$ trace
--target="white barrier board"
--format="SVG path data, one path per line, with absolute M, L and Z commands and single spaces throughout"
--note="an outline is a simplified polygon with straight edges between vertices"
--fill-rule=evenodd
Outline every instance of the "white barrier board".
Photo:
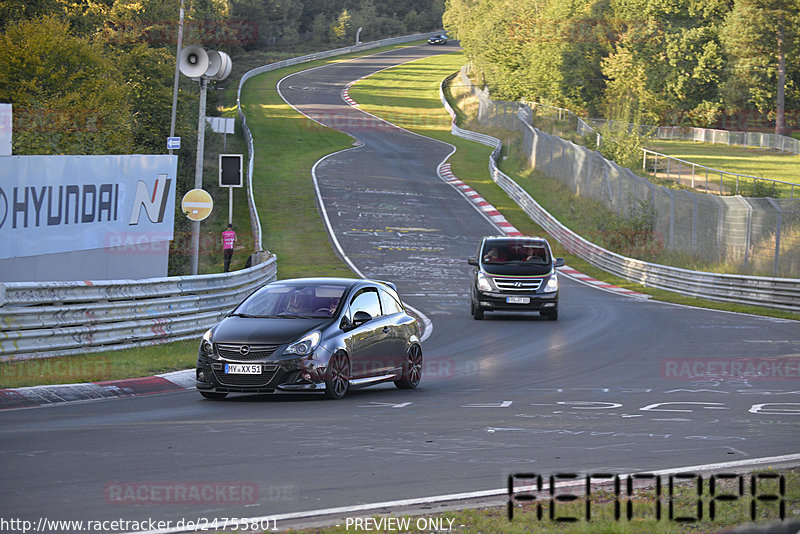
M 0 259 L 126 246 L 173 240 L 177 156 L 161 155 L 105 155 L 101 156 L 9 156 L 0 159 Z

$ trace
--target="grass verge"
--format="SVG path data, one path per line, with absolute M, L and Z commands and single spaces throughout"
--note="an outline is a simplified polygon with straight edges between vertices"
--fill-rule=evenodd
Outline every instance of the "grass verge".
M 324 127 L 300 115 L 282 100 L 276 89 L 277 80 L 292 73 L 327 64 L 421 43 L 422 41 L 305 63 L 254 77 L 242 89 L 242 105 L 255 140 L 255 153 L 253 193 L 262 224 L 264 247 L 278 256 L 278 278 L 306 276 L 352 276 L 352 272 L 335 253 L 319 215 L 310 171 L 314 163 L 325 155 L 351 146 L 353 140 L 345 134 Z M 0 362 L 0 389 L 39 385 L 124 379 L 192 368 L 196 363 L 198 341 L 191 340 L 152 346 L 38 360 Z M 222 252 L 218 237 L 227 224 L 227 192 L 223 191 L 213 215 L 202 223 L 205 239 L 201 244 L 199 273 L 222 272 Z M 233 268 L 242 268 L 252 247 L 252 241 L 245 188 L 234 190 L 234 223 L 241 242 L 250 248 L 235 251 Z M 204 173 L 206 189 L 217 190 L 216 157 L 223 150 L 222 135 L 208 133 Z M 230 83 L 221 99 L 220 114 L 235 117 L 237 84 Z M 246 153 L 239 122 L 236 135 L 227 136 L 227 153 Z
M 450 160 L 453 172 L 502 212 L 508 221 L 526 235 L 547 235 L 514 201 L 492 181 L 487 170 L 490 149 L 484 145 L 461 139 L 450 134 L 450 117 L 442 107 L 438 94 L 439 83 L 448 75 L 460 69 L 465 61 L 463 54 L 453 53 L 419 60 L 380 72 L 357 83 L 351 89 L 350 94 L 363 109 L 411 131 L 453 144 L 458 149 Z M 565 258 L 569 265 L 586 274 L 618 286 L 647 294 L 660 301 L 707 308 L 799 320 L 798 314 L 755 306 L 713 302 L 681 295 L 668 291 L 645 287 L 609 274 L 566 252 L 553 237 L 549 237 L 555 254 Z M 559 211 L 576 214 L 591 213 L 598 208 L 573 195 L 565 196 L 553 181 L 545 179 L 534 185 L 519 175 L 513 155 L 506 152 L 507 158 L 504 169 L 541 204 L 558 218 L 562 215 Z M 580 234 L 588 234 L 598 229 L 590 227 L 593 221 L 565 216 L 562 222 Z M 460 109 L 458 99 L 447 93 L 451 104 L 465 119 L 469 114 Z M 506 141 L 509 132 L 480 129 Z M 477 129 L 473 122 L 467 122 L 466 128 Z M 550 210 L 559 201 L 562 209 Z M 466 111 L 471 110 L 467 102 Z M 399 86 L 396 80 L 403 80 Z
M 652 534 L 717 533 L 751 521 L 751 504 L 753 500 L 749 484 L 752 474 L 741 474 L 745 489 L 743 495 L 737 496 L 738 477 L 731 480 L 715 478 L 714 520 L 710 518 L 712 501 L 709 476 L 704 477 L 698 488 L 697 482 L 676 484 L 668 489 L 668 476 L 661 477 L 662 488 L 659 496 L 654 488 L 635 489 L 629 498 L 623 486 L 618 495 L 612 490 L 593 491 L 588 500 L 582 491 L 574 494 L 576 501 L 556 501 L 555 506 L 546 490 L 540 494 L 528 494 L 536 497 L 536 501 L 523 504 L 517 498 L 513 513 L 513 518 L 509 520 L 507 507 L 469 509 L 433 515 L 400 517 L 398 524 L 410 527 L 383 530 L 411 531 L 434 531 L 439 524 L 446 530 L 463 534 L 488 533 L 520 534 L 534 532 L 544 534 L 568 533 L 572 534 L 595 533 L 634 534 L 645 532 Z M 775 501 L 756 500 L 756 523 L 782 524 L 800 519 L 800 468 L 758 471 L 758 496 L 776 495 Z M 352 523 L 336 527 L 289 531 L 319 534 L 341 534 L 357 530 Z M 615 502 L 620 504 L 619 518 L 615 518 Z M 785 490 L 781 495 L 780 476 L 785 480 Z M 387 516 L 374 516 L 372 525 L 383 519 Z M 781 520 L 781 499 L 783 503 L 785 520 Z M 734 500 L 722 500 L 720 496 L 735 496 Z M 587 503 L 591 514 L 587 521 L 586 514 Z M 656 515 L 657 503 L 660 503 L 660 516 Z M 630 501 L 631 520 L 627 515 Z M 557 496 L 569 495 L 558 491 Z

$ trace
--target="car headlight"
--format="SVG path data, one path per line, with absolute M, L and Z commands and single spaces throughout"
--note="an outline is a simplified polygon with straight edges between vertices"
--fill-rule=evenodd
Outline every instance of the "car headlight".
M 213 345 L 212 338 L 212 329 L 207 330 L 202 337 L 201 344 L 201 350 L 205 353 L 212 356 L 214 355 Z
M 543 291 L 546 292 L 554 292 L 558 290 L 558 284 L 557 275 L 553 274 L 548 280 L 546 285 Z
M 299 340 L 289 345 L 284 352 L 288 354 L 296 354 L 302 356 L 310 355 L 318 345 L 322 336 L 319 331 L 315 331 L 306 335 Z
M 479 291 L 489 292 L 493 290 L 493 286 L 490 278 L 484 275 L 483 273 L 479 272 L 477 278 L 477 287 Z

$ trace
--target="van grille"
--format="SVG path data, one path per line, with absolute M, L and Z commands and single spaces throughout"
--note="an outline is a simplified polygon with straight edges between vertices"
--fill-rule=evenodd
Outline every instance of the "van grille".
M 503 278 L 494 277 L 493 281 L 499 290 L 506 291 L 536 292 L 542 283 L 542 279 L 525 279 Z

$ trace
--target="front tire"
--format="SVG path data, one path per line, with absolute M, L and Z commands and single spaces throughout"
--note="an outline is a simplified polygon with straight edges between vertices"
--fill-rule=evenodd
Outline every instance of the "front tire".
M 349 388 L 349 383 L 350 365 L 347 357 L 343 352 L 338 352 L 332 356 L 327 368 L 325 384 L 326 386 L 325 393 L 325 397 L 329 399 L 340 399 L 345 396 Z
M 479 307 L 473 300 L 471 303 L 471 313 L 473 316 L 475 320 L 482 320 L 484 317 L 484 310 Z
M 227 395 L 227 393 L 220 392 L 200 391 L 199 392 L 205 399 L 214 400 L 220 400 L 224 399 Z
M 397 388 L 404 389 L 413 389 L 417 388 L 421 380 L 423 359 L 421 347 L 415 344 L 410 347 L 407 352 L 406 360 L 403 367 L 403 379 L 394 382 Z

